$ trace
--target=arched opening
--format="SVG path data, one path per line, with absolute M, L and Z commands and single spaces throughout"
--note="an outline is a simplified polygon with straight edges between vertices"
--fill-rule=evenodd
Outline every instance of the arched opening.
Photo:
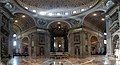
M 68 41 L 67 34 L 68 36 L 68 31 L 70 27 L 68 23 L 61 21 L 57 21 L 52 23 L 48 26 L 49 28 L 50 35 L 51 37 L 50 36 L 51 40 L 50 44 L 51 42 L 50 47 L 51 48 L 50 51 L 53 52 L 68 52 Z
M 45 52 L 44 47 L 40 47 L 39 50 L 39 55 L 42 56 L 44 55 L 44 50 Z
M 23 13 L 15 13 L 14 16 L 14 23 L 13 27 L 14 29 L 18 34 L 23 31 L 25 31 L 31 28 L 36 26 L 34 19 L 28 15 Z M 16 29 L 16 25 L 18 27 L 20 28 L 20 31 L 19 30 L 17 27 Z
M 98 40 L 96 36 L 92 36 L 90 40 L 91 44 L 91 54 L 94 55 L 98 54 Z
M 104 33 L 106 31 L 105 24 L 105 12 L 103 11 L 96 11 L 92 12 L 85 16 L 83 24 L 84 29 L 85 28 L 89 28 L 96 31 L 100 31 Z
M 103 54 L 105 46 L 106 45 L 101 44 L 104 43 L 101 41 L 104 41 L 104 35 L 101 34 L 104 34 L 106 31 L 106 27 L 105 16 L 105 12 L 101 10 L 97 10 L 99 11 L 94 11 L 85 16 L 83 24 L 83 26 L 81 26 L 89 31 L 90 30 L 91 31 L 91 35 L 97 35 L 97 38 L 96 36 L 92 36 L 90 39 L 91 47 L 91 54 L 94 55 L 99 54 Z M 98 41 L 98 39 L 99 37 L 100 41 Z M 102 46 L 99 46 L 100 45 Z
M 25 36 L 22 40 L 22 50 L 21 48 L 22 52 L 21 53 L 25 54 L 29 54 L 29 46 L 28 48 L 29 44 L 29 39 L 26 37 Z

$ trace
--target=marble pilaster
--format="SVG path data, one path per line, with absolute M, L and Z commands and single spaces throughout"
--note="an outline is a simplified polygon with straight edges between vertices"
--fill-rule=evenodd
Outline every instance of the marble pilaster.
M 108 18 L 106 20 L 106 29 L 107 37 L 106 35 L 107 45 L 107 55 L 112 55 L 112 51 L 113 53 L 112 48 L 112 43 L 111 39 L 112 41 L 111 37 L 112 39 L 111 34 L 109 30 L 111 20 Z

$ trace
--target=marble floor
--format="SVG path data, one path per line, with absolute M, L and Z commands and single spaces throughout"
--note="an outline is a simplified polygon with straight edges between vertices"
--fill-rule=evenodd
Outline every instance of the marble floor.
M 97 55 L 99 56 L 94 56 L 83 59 L 74 58 L 64 59 L 55 59 L 57 60 L 53 59 L 42 59 L 44 58 L 39 59 L 35 59 L 27 60 L 29 59 L 26 60 L 22 58 L 16 57 L 12 58 L 8 63 L 8 65 L 120 65 L 120 60 L 119 60 L 116 58 L 104 56 Z M 5 65 L 1 63 L 0 63 L 0 65 Z

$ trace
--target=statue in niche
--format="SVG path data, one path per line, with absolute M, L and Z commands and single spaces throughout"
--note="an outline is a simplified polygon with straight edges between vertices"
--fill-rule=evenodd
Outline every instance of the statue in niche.
M 88 40 L 88 35 L 89 34 L 85 33 L 85 39 Z
M 40 55 L 44 55 L 44 47 L 40 47 L 39 49 L 39 53 Z
M 28 45 L 24 45 L 23 48 L 23 52 L 21 53 L 27 53 L 28 55 Z
M 39 45 L 44 43 L 45 41 L 45 39 L 44 34 L 39 34 L 39 43 L 40 41 Z
M 80 51 L 79 46 L 75 46 L 75 55 L 80 55 Z
M 88 52 L 88 45 L 85 46 L 86 52 Z

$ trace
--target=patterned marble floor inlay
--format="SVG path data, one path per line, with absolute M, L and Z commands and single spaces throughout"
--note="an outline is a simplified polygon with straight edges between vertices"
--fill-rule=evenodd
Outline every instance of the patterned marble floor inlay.
M 91 56 L 93 57 L 89 57 L 84 59 L 75 58 L 63 59 L 53 59 L 43 58 L 37 59 L 23 58 L 15 57 L 11 59 L 8 63 L 8 65 L 120 65 L 120 60 L 116 59 L 118 58 L 103 56 Z M 0 65 L 5 65 L 1 63 L 0 63 Z

